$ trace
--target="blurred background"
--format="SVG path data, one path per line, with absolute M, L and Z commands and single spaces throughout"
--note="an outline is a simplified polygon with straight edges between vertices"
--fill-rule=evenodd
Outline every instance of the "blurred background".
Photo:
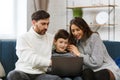
M 20 35 L 24 33 L 30 29 L 31 25 L 31 15 L 33 12 L 38 10 L 41 9 L 45 10 L 49 12 L 51 16 L 50 19 L 50 23 L 48 32 L 54 34 L 57 30 L 62 28 L 68 30 L 69 32 L 69 23 L 72 18 L 76 16 L 79 16 L 78 14 L 80 13 L 80 17 L 83 17 L 89 25 L 92 30 L 95 31 L 99 32 L 100 35 L 102 40 L 120 41 L 120 36 L 119 38 L 120 30 L 120 15 L 119 17 L 120 9 L 120 1 L 118 0 L 2 0 L 0 4 L 0 11 L 1 9 L 0 16 L 1 20 L 0 31 L 0 39 L 15 39 Z M 77 7 L 77 11 L 75 12 L 72 10 L 76 9 Z M 102 14 L 104 12 L 107 14 Z M 102 21 L 103 23 L 99 22 Z

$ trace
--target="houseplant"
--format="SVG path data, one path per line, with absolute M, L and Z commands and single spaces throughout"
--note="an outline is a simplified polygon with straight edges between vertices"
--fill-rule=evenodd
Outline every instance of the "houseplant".
M 73 17 L 82 17 L 83 15 L 83 10 L 80 8 L 74 8 L 72 9 L 73 13 Z

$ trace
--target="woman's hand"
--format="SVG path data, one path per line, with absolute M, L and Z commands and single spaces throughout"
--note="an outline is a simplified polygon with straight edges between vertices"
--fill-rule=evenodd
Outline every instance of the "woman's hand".
M 68 50 L 76 56 L 80 56 L 80 53 L 78 49 L 75 45 L 69 45 L 68 48 Z

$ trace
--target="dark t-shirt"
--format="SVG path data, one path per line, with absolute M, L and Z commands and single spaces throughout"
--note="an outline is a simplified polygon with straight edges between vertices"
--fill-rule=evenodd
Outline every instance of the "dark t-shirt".
M 75 57 L 75 55 L 74 55 L 68 51 L 64 52 L 57 52 L 56 50 L 52 50 L 52 56 L 58 56 L 71 57 Z

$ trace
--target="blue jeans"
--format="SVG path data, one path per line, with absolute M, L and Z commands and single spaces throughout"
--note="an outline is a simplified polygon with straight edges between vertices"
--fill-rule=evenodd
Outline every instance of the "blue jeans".
M 64 80 L 62 79 L 58 76 L 57 75 L 43 74 L 28 74 L 21 71 L 14 70 L 10 72 L 9 73 L 7 76 L 7 80 Z
M 65 80 L 72 80 L 72 79 L 68 77 L 65 77 L 61 79 Z
M 74 79 L 72 80 L 84 80 L 82 78 L 78 76 L 79 77 L 74 77 Z
M 71 78 L 69 77 L 64 77 L 63 80 L 82 80 L 82 78 L 78 76 L 78 77 Z

